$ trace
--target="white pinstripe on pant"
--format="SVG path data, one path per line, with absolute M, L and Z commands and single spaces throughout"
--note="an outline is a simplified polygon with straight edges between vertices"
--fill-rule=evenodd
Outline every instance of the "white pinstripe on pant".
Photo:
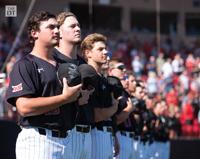
M 93 128 L 91 133 L 92 135 L 92 159 L 113 159 L 113 142 L 112 133 L 110 132 L 98 130 L 95 128 Z
M 22 131 L 19 133 L 16 144 L 16 159 L 71 159 L 72 150 L 71 137 L 70 132 L 67 134 L 69 134 L 66 138 L 62 138 L 52 137 L 51 131 L 50 130 L 46 130 L 46 135 L 40 135 L 37 128 L 22 128 Z
M 129 137 L 129 132 L 124 131 L 125 134 L 126 132 L 127 136 L 122 135 L 121 133 L 117 133 L 119 141 L 120 147 L 120 152 L 118 158 L 119 159 L 136 159 L 136 155 L 134 149 L 133 140 L 134 139 Z
M 78 132 L 76 129 L 76 126 L 73 130 L 72 128 L 72 134 L 71 132 L 72 138 L 72 158 L 70 159 L 92 159 L 91 156 L 91 148 L 92 144 L 91 137 L 91 131 L 87 133 L 82 132 Z

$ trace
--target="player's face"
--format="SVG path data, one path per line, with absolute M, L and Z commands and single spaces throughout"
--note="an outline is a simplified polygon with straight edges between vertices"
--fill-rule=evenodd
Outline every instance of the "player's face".
M 136 84 L 135 77 L 132 75 L 130 75 L 128 79 L 129 87 L 128 88 L 130 92 L 134 92 L 135 90 Z
M 143 82 L 141 85 L 142 85 L 142 97 L 143 99 L 146 98 L 147 92 L 146 86 Z
M 142 90 L 143 92 L 142 87 L 138 86 L 137 88 L 136 86 L 135 95 L 138 99 L 142 99 L 142 92 L 143 94 Z
M 156 105 L 157 111 L 160 115 L 163 115 L 165 113 L 166 109 L 161 103 L 160 103 Z
M 90 51 L 89 49 L 89 54 L 88 54 L 90 59 L 94 62 L 99 64 L 103 64 L 102 65 L 106 63 L 107 61 L 107 57 L 108 51 L 105 43 L 101 41 L 97 42 L 96 41 L 93 45 L 93 47 Z
M 128 77 L 126 76 L 122 77 L 124 78 L 120 78 L 121 83 L 124 89 L 128 89 Z
M 114 67 L 110 69 L 110 75 L 113 76 L 120 78 L 118 79 L 123 79 L 125 75 L 125 71 L 126 71 L 125 67 L 123 63 L 117 63 L 117 65 L 116 63 Z
M 52 46 L 52 47 L 57 45 L 59 41 L 59 35 L 58 24 L 56 20 L 57 19 L 51 18 L 46 21 L 42 21 L 40 24 L 40 30 L 38 31 L 36 31 L 32 33 L 35 38 L 38 39 L 35 41 L 37 41 L 44 44 L 44 45 L 51 46 Z
M 80 25 L 77 19 L 73 16 L 70 16 L 66 18 L 64 22 L 60 27 L 60 37 L 65 41 L 71 43 L 77 43 L 81 41 L 81 32 Z

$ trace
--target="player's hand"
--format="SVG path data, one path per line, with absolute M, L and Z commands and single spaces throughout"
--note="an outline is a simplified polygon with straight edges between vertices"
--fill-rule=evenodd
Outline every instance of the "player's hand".
M 63 78 L 63 89 L 62 94 L 65 98 L 66 99 L 66 103 L 70 103 L 71 102 L 76 101 L 80 94 L 80 90 L 82 86 L 82 84 L 79 84 L 75 86 L 69 87 L 71 86 L 68 86 L 66 78 Z
M 131 113 L 133 111 L 134 107 L 132 103 L 130 98 L 128 98 L 127 105 L 125 109 L 127 109 L 125 110 Z
M 85 90 L 81 89 L 80 92 L 81 96 L 78 100 L 80 106 L 83 105 L 87 104 L 90 96 L 94 91 L 95 89 L 94 88 L 90 90 L 84 89 Z

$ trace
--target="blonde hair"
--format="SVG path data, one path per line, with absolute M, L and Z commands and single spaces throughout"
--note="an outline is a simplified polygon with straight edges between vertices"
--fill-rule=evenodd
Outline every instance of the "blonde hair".
M 119 62 L 119 60 L 115 59 L 113 59 L 109 61 L 109 68 L 114 68 L 116 64 L 120 63 Z
M 61 12 L 61 13 L 57 15 L 57 21 L 59 25 L 59 26 L 63 24 L 66 18 L 72 16 L 76 18 L 78 17 L 74 16 L 76 15 L 71 12 Z

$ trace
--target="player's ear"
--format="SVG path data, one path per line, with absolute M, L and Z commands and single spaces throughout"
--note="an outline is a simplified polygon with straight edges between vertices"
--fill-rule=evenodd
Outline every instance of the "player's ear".
M 86 49 L 84 54 L 87 59 L 91 57 L 91 51 L 87 49 Z
M 31 30 L 31 35 L 34 40 L 38 39 L 38 31 L 35 30 Z
M 63 32 L 63 25 L 60 25 L 59 30 L 59 35 L 62 40 L 62 38 L 64 33 Z

